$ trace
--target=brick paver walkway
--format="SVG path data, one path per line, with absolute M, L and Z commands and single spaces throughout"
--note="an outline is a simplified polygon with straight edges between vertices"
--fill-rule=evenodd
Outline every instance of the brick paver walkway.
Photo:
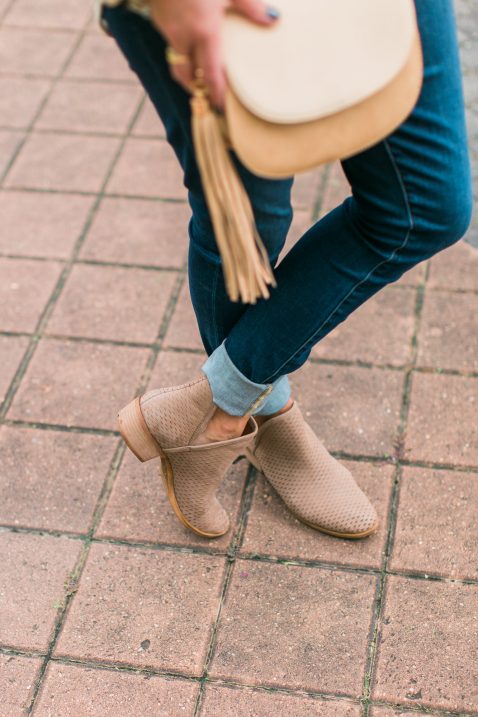
M 377 536 L 351 543 L 316 533 L 295 521 L 244 459 L 232 467 L 222 497 L 234 519 L 231 533 L 216 541 L 202 540 L 185 531 L 170 512 L 154 466 L 133 461 L 115 430 L 115 412 L 138 391 L 187 380 L 204 359 L 186 288 L 186 198 L 174 159 L 140 87 L 112 43 L 91 24 L 87 0 L 0 0 L 0 217 L 0 456 L 1 460 L 0 541 L 0 715 L 47 717 L 257 716 L 392 717 L 423 709 L 434 715 L 478 713 L 478 252 L 464 242 L 415 270 L 376 297 L 316 348 L 309 363 L 292 377 L 296 394 L 310 421 L 330 449 L 349 464 L 378 507 L 383 525 Z M 297 179 L 293 241 L 312 220 L 335 205 L 347 189 L 335 165 Z M 474 0 L 459 0 L 471 132 L 476 140 L 478 3 Z M 468 238 L 476 242 L 476 224 Z

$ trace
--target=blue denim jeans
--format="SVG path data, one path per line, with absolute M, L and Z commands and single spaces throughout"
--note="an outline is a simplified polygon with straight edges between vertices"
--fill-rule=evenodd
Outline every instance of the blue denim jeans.
M 469 227 L 472 209 L 471 173 L 467 145 L 462 83 L 452 0 L 415 0 L 425 60 L 424 84 L 414 112 L 392 135 L 370 149 L 342 162 L 343 169 L 351 187 L 351 196 L 310 228 L 277 266 L 277 260 L 286 239 L 292 216 L 290 197 L 293 178 L 275 181 L 254 176 L 233 156 L 253 205 L 258 229 L 268 251 L 278 284 L 269 299 L 250 306 L 227 299 L 220 261 L 194 155 L 191 136 L 188 94 L 172 79 L 164 56 L 165 40 L 146 19 L 122 7 L 104 9 L 103 15 L 115 40 L 145 88 L 165 126 L 167 137 L 182 167 L 192 213 L 189 228 L 189 282 L 192 301 L 208 358 L 202 369 L 209 379 L 215 403 L 232 415 L 271 414 L 283 407 L 291 394 L 287 375 L 305 363 L 313 346 L 371 296 L 412 267 L 459 240 Z

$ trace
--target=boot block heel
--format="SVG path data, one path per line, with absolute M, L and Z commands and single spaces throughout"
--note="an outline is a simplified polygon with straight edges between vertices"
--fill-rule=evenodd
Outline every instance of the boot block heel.
M 148 428 L 141 410 L 139 397 L 137 397 L 118 412 L 118 425 L 121 435 L 128 447 L 140 461 L 144 462 L 163 455 L 161 448 L 150 432 Z

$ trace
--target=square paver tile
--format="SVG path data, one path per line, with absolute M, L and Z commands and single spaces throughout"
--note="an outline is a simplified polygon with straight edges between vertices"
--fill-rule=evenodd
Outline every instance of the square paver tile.
M 231 541 L 236 527 L 244 482 L 249 464 L 245 459 L 231 466 L 218 492 L 218 498 L 225 508 L 231 518 L 231 530 L 222 537 L 215 539 L 201 538 L 185 528 L 175 515 L 168 501 L 161 477 L 159 461 L 152 461 L 142 464 L 128 451 L 123 461 L 96 536 L 102 538 L 111 538 L 141 543 L 165 543 L 186 546 L 207 546 L 216 550 L 225 550 Z
M 170 717 L 193 717 L 198 685 L 192 682 L 173 680 L 156 676 L 148 676 L 121 671 L 85 668 L 80 666 L 49 662 L 33 715 L 37 717 L 52 717 L 53 714 L 65 717 L 80 717 L 84 715 L 96 715 L 103 717 L 120 717 L 129 714 L 139 717 L 157 717 L 163 715 Z
M 82 533 L 87 532 L 117 442 L 116 438 L 93 435 L 19 428 L 4 426 L 0 428 L 0 484 L 1 488 L 0 523 L 8 525 Z
M 6 331 L 33 332 L 61 273 L 62 267 L 61 263 L 50 261 L 38 261 L 26 259 L 20 259 L 0 258 L 0 304 L 2 308 L 0 315 L 0 329 Z
M 0 76 L 0 125 L 6 127 L 27 128 L 33 119 L 40 105 L 50 88 L 51 84 L 49 80 L 37 78 L 28 78 L 4 77 Z
M 212 623 L 217 612 L 224 569 L 224 558 L 189 553 L 132 549 L 122 546 L 93 544 L 78 590 L 74 599 L 54 654 L 73 657 L 143 666 L 200 676 L 206 655 Z
M 399 371 L 337 366 L 323 366 L 308 362 L 298 371 L 291 375 L 292 394 L 298 401 L 305 417 L 329 450 L 361 455 L 389 456 L 393 453 L 395 436 L 398 427 L 403 378 Z
M 411 354 L 411 342 L 414 326 L 414 315 L 416 292 L 411 288 L 389 288 L 380 292 L 364 304 L 313 348 L 312 356 L 326 359 L 352 361 L 399 366 L 407 363 Z
M 153 271 L 104 266 L 76 265 L 67 280 L 65 286 L 49 321 L 47 329 L 49 333 L 124 341 L 153 342 L 157 335 L 162 318 L 176 280 L 176 273 Z
M 412 380 L 412 387 L 406 439 L 406 457 L 412 460 L 421 460 L 447 464 L 466 465 L 478 465 L 478 379 L 451 375 L 434 375 L 414 373 Z
M 188 233 L 187 226 L 191 210 L 184 204 L 158 201 L 114 198 L 103 199 L 79 256 L 83 259 L 166 267 L 181 268 L 186 260 L 188 244 Z
M 265 717 L 275 715 L 286 715 L 290 717 L 342 717 L 360 717 L 360 706 L 346 701 L 321 700 L 314 698 L 300 695 L 249 689 L 219 686 L 208 684 L 206 688 L 200 711 L 200 717 L 215 717 L 219 715 L 234 715 L 234 717 Z
M 139 84 L 136 75 L 131 71 L 125 58 L 118 48 L 114 40 L 101 31 L 100 33 L 89 33 L 85 34 L 65 73 L 66 78 L 99 80 L 122 81 Z
M 52 134 L 41 133 L 31 135 L 23 146 L 10 171 L 5 183 L 6 187 L 23 187 L 48 190 L 93 192 L 99 191 L 119 145 L 119 139 L 108 137 L 96 137 L 84 135 Z
M 404 467 L 401 481 L 397 521 L 393 551 L 389 565 L 392 569 L 406 572 L 415 571 L 428 574 L 440 574 L 455 578 L 478 579 L 478 573 L 478 528 L 476 517 L 478 510 L 478 475 L 471 473 Z
M 380 525 L 379 531 L 363 540 L 342 540 L 319 532 L 303 524 L 294 517 L 268 482 L 258 476 L 241 551 L 245 553 L 265 554 L 283 558 L 320 561 L 379 568 L 382 562 L 384 546 L 387 534 L 388 512 L 394 466 L 359 462 L 344 462 L 377 509 Z
M 436 368 L 478 372 L 478 295 L 470 293 L 455 293 L 440 291 L 428 291 L 425 297 L 420 330 L 418 340 L 418 350 L 417 365 L 422 366 L 428 366 Z
M 142 93 L 140 88 L 134 85 L 116 84 L 104 82 L 78 82 L 63 80 L 56 85 L 35 125 L 35 129 L 62 130 L 66 131 L 118 133 L 125 132 L 137 107 Z
M 54 28 L 81 29 L 86 23 L 91 13 L 91 8 L 88 2 L 77 2 L 77 0 L 42 0 L 41 4 L 34 0 L 16 0 L 3 20 L 3 24 L 9 26 L 23 26 L 50 29 Z
M 221 615 L 215 652 L 209 672 L 210 676 L 235 681 L 313 691 L 333 692 L 357 697 L 361 694 L 376 579 L 370 575 L 358 574 L 304 567 L 239 560 L 236 564 Z
M 24 256 L 35 256 L 49 258 L 66 259 L 71 253 L 75 242 L 79 237 L 93 203 L 93 197 L 32 192 L 6 191 L 0 194 L 0 214 L 2 218 L 0 225 L 0 252 Z
M 58 604 L 63 600 L 65 592 L 64 584 L 73 568 L 83 545 L 81 541 L 59 537 L 35 535 L 5 531 L 0 533 L 0 552 L 2 568 L 2 580 L 0 592 L 0 642 L 17 649 L 45 651 L 51 638 Z
M 478 594 L 477 585 L 419 580 L 410 580 L 400 577 L 390 577 L 387 586 L 379 646 L 379 652 L 372 698 L 416 707 L 421 706 L 451 710 L 474 711 L 478 702 L 478 625 L 477 614 Z
M 127 141 L 106 188 L 107 194 L 120 194 L 132 196 L 159 197 L 166 199 L 186 199 L 187 195 L 183 182 L 183 174 L 178 161 L 171 147 L 164 140 L 153 140 L 138 138 L 132 138 Z
M 151 138 L 165 138 L 165 128 L 154 106 L 149 97 L 147 97 L 132 130 L 132 135 L 137 136 L 145 136 Z
M 28 706 L 33 695 L 34 685 L 42 662 L 41 658 L 36 658 L 5 654 L 0 654 L 0 692 L 2 696 L 2 710 L 5 715 L 9 717 L 24 717 Z
M 15 130 L 0 130 L 0 174 L 3 174 L 7 169 L 14 156 L 14 155 L 24 136 L 22 132 Z
M 77 41 L 77 37 L 75 33 L 64 31 L 41 29 L 43 30 L 33 29 L 0 28 L 0 72 L 6 74 L 20 74 L 54 76 L 59 73 Z
M 115 430 L 117 412 L 133 397 L 145 367 L 149 350 L 122 346 L 110 346 L 93 343 L 43 339 L 35 352 L 8 414 L 8 418 L 48 423 L 110 429 Z
M 28 337 L 4 336 L 0 336 L 0 365 L 3 369 L 0 373 L 0 403 L 4 400 L 8 389 L 18 367 L 29 343 Z
M 162 351 L 159 355 L 148 384 L 148 389 L 164 387 L 169 386 L 180 385 L 202 375 L 201 368 L 206 359 L 206 353 L 201 354 L 184 352 L 166 352 Z
M 188 284 L 186 280 L 183 285 L 164 341 L 164 347 L 170 347 L 202 350 L 203 346 L 200 336 L 197 322 L 190 296 Z
M 478 250 L 465 241 L 461 241 L 436 255 L 431 261 L 430 274 L 428 282 L 428 287 L 438 288 L 464 290 L 478 290 Z
M 322 166 L 321 168 L 304 173 L 298 174 L 294 179 L 292 191 L 292 203 L 295 209 L 304 209 L 312 211 L 315 206 L 323 180 L 323 174 L 325 170 Z

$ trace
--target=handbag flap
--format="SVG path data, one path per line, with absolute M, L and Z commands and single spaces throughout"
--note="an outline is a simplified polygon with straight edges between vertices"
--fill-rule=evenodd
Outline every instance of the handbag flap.
M 416 18 L 413 0 L 274 0 L 273 4 L 281 13 L 280 19 L 271 27 L 259 26 L 233 12 L 227 13 L 224 30 L 224 44 L 225 64 L 229 83 L 241 102 L 252 112 L 263 119 L 278 123 L 306 122 L 333 114 L 362 101 L 387 85 L 401 71 L 409 56 L 416 30 Z

